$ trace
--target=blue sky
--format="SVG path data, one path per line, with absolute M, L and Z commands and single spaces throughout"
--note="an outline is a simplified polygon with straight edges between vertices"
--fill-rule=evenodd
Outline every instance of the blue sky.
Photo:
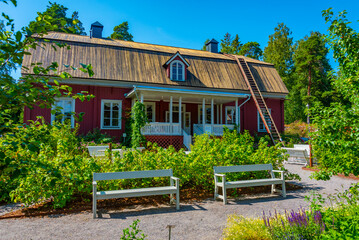
M 259 0 L 255 1 L 193 1 L 160 1 L 154 0 L 150 1 L 92 0 L 57 0 L 56 2 L 64 5 L 69 8 L 69 12 L 79 11 L 80 19 L 83 23 L 87 33 L 92 22 L 99 21 L 104 25 L 104 36 L 108 36 L 112 33 L 113 27 L 124 21 L 129 21 L 130 31 L 134 37 L 134 41 L 198 49 L 202 48 L 204 41 L 208 38 L 214 38 L 220 40 L 226 32 L 239 35 L 242 42 L 258 41 L 263 49 L 267 44 L 269 35 L 273 33 L 275 26 L 280 22 L 284 22 L 292 31 L 294 40 L 299 40 L 312 31 L 326 32 L 327 27 L 321 14 L 322 10 L 331 7 L 336 11 L 348 10 L 348 19 L 355 21 L 359 19 L 359 0 L 334 0 L 270 1 Z M 19 0 L 18 7 L 1 4 L 0 11 L 6 13 L 15 19 L 16 26 L 20 28 L 36 17 L 36 11 L 45 11 L 48 1 L 42 0 Z

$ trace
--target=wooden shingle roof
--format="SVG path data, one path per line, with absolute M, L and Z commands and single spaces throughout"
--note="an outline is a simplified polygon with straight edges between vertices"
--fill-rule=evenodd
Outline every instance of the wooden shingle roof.
M 59 71 L 65 71 L 65 65 L 79 66 L 79 63 L 92 64 L 94 73 L 93 79 L 123 81 L 138 83 L 160 84 L 176 86 L 184 86 L 240 90 L 249 90 L 236 62 L 229 57 L 219 53 L 213 53 L 205 51 L 125 41 L 108 39 L 92 38 L 85 36 L 62 33 L 52 32 L 43 37 L 51 42 L 44 42 L 44 47 L 30 50 L 31 55 L 25 55 L 23 62 L 23 66 L 30 67 L 31 63 L 41 62 L 45 67 L 53 62 L 59 62 Z M 245 57 L 243 57 L 248 63 L 261 91 L 265 92 L 280 93 L 287 94 L 288 91 L 273 65 L 268 63 Z M 172 81 L 167 77 L 166 70 L 163 66 L 177 51 L 191 64 L 188 70 L 187 80 L 183 82 L 178 82 Z M 64 42 L 71 48 L 59 48 L 55 51 L 50 45 L 54 43 L 50 41 Z M 88 78 L 88 76 L 80 71 L 72 71 L 66 70 L 75 78 Z M 26 75 L 26 69 L 21 72 Z

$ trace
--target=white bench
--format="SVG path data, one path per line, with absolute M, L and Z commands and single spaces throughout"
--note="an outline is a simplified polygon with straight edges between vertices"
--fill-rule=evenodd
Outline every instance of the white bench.
M 93 218 L 96 218 L 97 206 L 97 200 L 106 199 L 144 196 L 159 195 L 170 194 L 171 203 L 174 199 L 172 194 L 176 194 L 176 209 L 179 210 L 179 201 L 180 197 L 179 192 L 179 178 L 173 177 L 172 169 L 168 169 L 166 170 L 156 170 L 142 171 L 122 172 L 100 173 L 93 173 Z M 155 177 L 170 177 L 170 186 L 156 187 L 145 188 L 129 189 L 120 190 L 104 191 L 97 191 L 97 181 L 112 180 L 128 179 L 143 178 L 153 178 Z
M 89 152 L 90 156 L 95 157 L 101 157 L 105 156 L 105 150 L 110 148 L 109 147 L 108 145 L 106 146 L 87 146 L 87 148 Z
M 259 164 L 257 165 L 249 165 L 227 166 L 214 166 L 214 172 L 215 188 L 214 199 L 218 198 L 223 199 L 223 203 L 227 205 L 227 197 L 226 190 L 232 188 L 248 187 L 257 186 L 272 185 L 271 191 L 272 195 L 275 192 L 281 192 L 284 198 L 286 195 L 284 174 L 284 171 L 278 170 L 273 170 L 272 164 Z M 269 171 L 271 178 L 263 179 L 246 180 L 234 181 L 226 181 L 226 175 L 222 173 L 250 172 L 253 171 Z M 282 191 L 275 189 L 275 184 L 282 184 Z M 275 178 L 274 172 L 281 172 L 281 178 Z M 219 195 L 218 187 L 222 187 L 222 195 Z M 219 176 L 223 180 L 219 182 Z
M 294 164 L 299 164 L 308 165 L 309 157 L 307 150 L 303 148 L 288 148 L 282 147 L 282 149 L 286 150 L 286 154 L 290 155 L 289 156 L 287 163 Z

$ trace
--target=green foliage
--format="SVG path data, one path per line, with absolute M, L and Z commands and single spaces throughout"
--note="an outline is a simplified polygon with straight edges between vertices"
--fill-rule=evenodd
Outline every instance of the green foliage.
M 293 82 L 291 91 L 288 97 L 290 101 L 290 107 L 287 112 L 288 116 L 287 117 L 288 122 L 299 120 L 305 121 L 307 115 L 305 111 L 307 103 L 311 106 L 316 100 L 325 106 L 329 106 L 332 99 L 333 92 L 330 80 L 331 79 L 326 76 L 331 69 L 327 55 L 329 51 L 326 45 L 326 42 L 321 33 L 317 32 L 312 32 L 310 35 L 300 40 L 296 43 L 293 57 L 294 63 L 294 74 L 295 82 Z M 308 91 L 310 92 L 310 96 L 308 96 Z
M 248 42 L 244 44 L 243 44 L 240 49 L 238 53 L 238 55 L 241 55 L 255 59 L 259 59 L 258 60 L 262 59 L 263 53 L 260 47 L 259 43 L 255 42 Z
M 114 137 L 111 136 L 106 133 L 102 133 L 100 129 L 98 128 L 96 128 L 91 131 L 89 131 L 86 135 L 82 136 L 80 136 L 80 141 L 83 142 L 92 142 L 95 144 L 100 144 L 109 143 L 114 141 Z
M 145 109 L 145 105 L 142 103 L 138 101 L 136 101 L 133 106 L 132 109 L 132 118 L 131 131 L 132 129 L 131 138 L 131 144 L 133 148 L 135 148 L 140 147 L 144 145 L 146 141 L 144 136 L 142 135 L 141 130 L 146 124 L 148 121 Z
M 265 48 L 263 54 L 263 60 L 273 64 L 289 90 L 291 90 L 291 80 L 290 76 L 292 72 L 293 68 L 293 39 L 291 36 L 292 33 L 288 27 L 283 23 L 279 23 L 277 27 L 275 27 L 275 31 L 271 36 L 270 34 L 268 44 Z
M 82 149 L 76 136 L 77 128 L 72 131 L 70 125 L 65 125 L 56 123 L 52 126 L 44 124 L 43 120 L 24 126 L 19 126 L 11 132 L 4 134 L 0 141 L 0 200 L 9 200 L 9 196 L 15 202 L 19 201 L 25 204 L 35 203 L 41 200 L 46 200 L 53 197 L 54 207 L 62 207 L 76 194 L 88 194 L 91 190 L 92 172 L 97 169 L 94 159 L 88 157 L 87 152 Z
M 30 36 L 25 37 L 29 32 L 24 29 L 15 32 L 14 20 L 5 14 L 2 14 L 3 20 L 3 25 L 0 29 L 0 122 L 0 132 L 6 131 L 13 122 L 19 123 L 20 119 L 19 113 L 21 113 L 25 107 L 31 108 L 36 106 L 49 108 L 54 102 L 54 97 L 67 96 L 77 98 L 82 101 L 86 99 L 90 100 L 93 96 L 84 92 L 73 94 L 71 88 L 65 85 L 60 85 L 55 79 L 53 85 L 48 76 L 49 74 L 65 79 L 72 77 L 67 72 L 58 72 L 58 64 L 55 62 L 48 66 L 44 66 L 40 63 L 31 63 L 30 69 L 25 67 L 24 70 L 34 74 L 23 75 L 18 81 L 9 74 L 19 66 L 21 66 L 24 55 L 28 55 L 30 48 L 42 47 L 41 43 L 36 41 L 36 39 Z M 34 26 L 34 29 L 40 37 L 55 29 L 55 26 L 49 24 L 44 20 L 38 19 L 38 23 L 44 23 L 40 26 Z M 89 76 L 93 76 L 92 65 L 80 64 L 79 70 L 89 74 Z M 66 46 L 63 44 L 53 43 L 53 47 L 55 50 Z M 71 69 L 78 69 L 71 66 L 66 66 Z
M 28 33 L 32 34 L 33 33 L 41 33 L 45 31 L 50 28 L 53 31 L 60 32 L 64 32 L 83 35 L 87 35 L 81 21 L 79 19 L 77 11 L 73 12 L 71 17 L 67 17 L 67 12 L 68 8 L 62 5 L 55 2 L 49 2 L 49 4 L 44 12 L 37 12 L 38 16 L 34 19 L 36 20 L 30 22 L 27 28 Z
M 346 174 L 352 173 L 359 176 L 359 148 L 358 144 L 359 138 L 359 80 L 358 76 L 359 68 L 359 60 L 356 55 L 359 49 L 359 42 L 358 33 L 351 27 L 346 15 L 346 11 L 340 12 L 336 18 L 331 8 L 322 12 L 326 22 L 330 24 L 328 30 L 327 41 L 334 53 L 334 58 L 339 62 L 339 72 L 337 76 L 333 78 L 332 85 L 335 91 L 340 94 L 340 99 L 328 107 L 318 103 L 310 110 L 313 117 L 313 122 L 318 127 L 317 131 L 312 133 L 312 141 L 315 156 L 322 167 L 326 169 L 327 173 L 323 172 L 316 174 L 316 178 L 322 176 L 326 178 L 331 176 L 330 172 L 335 173 L 340 172 Z
M 110 36 L 109 38 L 114 39 L 129 41 L 133 41 L 133 37 L 132 34 L 129 33 L 129 26 L 127 21 L 124 22 L 114 27 L 113 32 Z
M 207 39 L 204 43 L 204 44 L 201 50 L 206 51 L 206 45 L 210 40 L 211 39 Z
M 359 184 L 353 184 L 349 189 L 331 196 L 327 198 L 323 198 L 320 194 L 312 193 L 312 195 L 307 197 L 307 199 L 311 204 L 313 210 L 322 212 L 322 217 L 325 227 L 325 231 L 321 234 L 319 239 L 358 239 L 359 223 Z M 330 204 L 328 208 L 323 208 L 328 204 L 326 204 L 329 199 Z
M 237 33 L 233 39 L 231 35 L 232 34 L 226 33 L 224 37 L 221 41 L 221 52 L 223 53 L 241 55 L 252 58 L 257 59 L 261 59 L 262 55 L 262 51 L 258 42 L 250 42 L 243 44 L 242 44 L 238 35 Z
M 227 220 L 227 224 L 224 230 L 223 234 L 224 240 L 267 240 L 271 239 L 268 230 L 263 223 L 262 219 L 243 218 L 245 217 L 234 215 L 230 215 Z
M 143 231 L 139 229 L 138 224 L 140 222 L 138 218 L 137 220 L 133 221 L 129 228 L 127 228 L 123 229 L 123 234 L 120 239 L 123 240 L 145 240 L 147 236 L 141 232 Z

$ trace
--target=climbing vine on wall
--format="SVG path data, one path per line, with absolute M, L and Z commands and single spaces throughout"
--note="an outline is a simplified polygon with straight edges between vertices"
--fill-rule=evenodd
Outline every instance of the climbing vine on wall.
M 140 147 L 141 146 L 145 146 L 146 141 L 145 137 L 141 134 L 141 129 L 145 126 L 148 121 L 145 109 L 145 105 L 142 103 L 138 101 L 137 100 L 132 108 L 132 121 L 131 126 L 132 130 L 131 135 L 131 142 L 132 148 Z

